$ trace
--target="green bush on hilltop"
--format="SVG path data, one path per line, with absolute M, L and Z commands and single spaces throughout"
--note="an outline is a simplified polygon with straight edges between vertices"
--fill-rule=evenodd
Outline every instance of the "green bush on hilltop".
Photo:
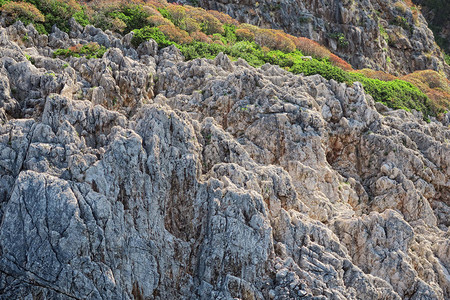
M 155 40 L 160 47 L 165 47 L 176 44 L 168 39 L 166 37 L 158 28 L 154 27 L 145 27 L 143 28 L 134 30 L 134 34 L 132 40 L 132 44 L 136 47 L 138 47 L 142 42 L 147 41 L 151 39 Z

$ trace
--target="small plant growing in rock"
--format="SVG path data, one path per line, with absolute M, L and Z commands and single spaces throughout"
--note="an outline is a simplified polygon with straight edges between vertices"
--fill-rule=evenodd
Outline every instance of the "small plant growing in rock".
M 93 42 L 85 45 L 78 44 L 67 49 L 57 49 L 53 54 L 54 57 L 62 56 L 67 57 L 79 57 L 84 56 L 89 59 L 92 58 L 101 58 L 107 50 L 104 46 L 100 46 L 99 44 Z
M 26 59 L 31 62 L 31 64 L 35 65 L 33 64 L 35 64 L 35 60 L 30 56 L 31 55 L 25 54 Z
M 333 33 L 329 35 L 329 37 L 334 39 L 338 41 L 338 43 L 341 47 L 345 47 L 349 45 L 349 43 L 347 39 L 346 39 L 344 34 L 342 33 Z
M 379 24 L 380 37 L 381 36 L 389 45 L 389 35 L 388 35 L 386 30 L 382 24 Z
M 391 23 L 394 25 L 402 27 L 405 30 L 411 33 L 413 32 L 413 27 L 411 26 L 406 18 L 401 16 L 397 16 Z

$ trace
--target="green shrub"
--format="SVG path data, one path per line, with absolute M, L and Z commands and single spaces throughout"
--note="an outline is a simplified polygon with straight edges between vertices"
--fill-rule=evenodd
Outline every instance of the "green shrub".
M 135 29 L 134 31 L 134 35 L 132 39 L 132 44 L 136 47 L 138 47 L 141 43 L 150 39 L 152 39 L 156 41 L 160 47 L 166 47 L 175 44 L 175 43 L 171 41 L 157 28 L 153 27 L 148 27 L 148 26 L 141 29 Z
M 350 81 L 357 81 L 361 82 L 366 92 L 372 96 L 377 102 L 381 102 L 390 107 L 396 109 L 414 109 L 418 111 L 422 111 L 425 117 L 428 115 L 434 115 L 436 114 L 432 107 L 430 99 L 416 87 L 410 83 L 402 80 L 383 81 L 366 77 L 361 74 L 352 73 L 350 76 Z
M 309 60 L 311 61 L 296 62 L 290 70 L 294 73 L 308 75 L 319 74 L 328 80 L 333 79 L 339 82 L 346 82 L 349 84 L 358 81 L 363 85 L 365 92 L 371 95 L 375 101 L 383 103 L 389 107 L 395 109 L 403 109 L 408 110 L 413 109 L 423 112 L 425 118 L 429 115 L 437 115 L 433 109 L 430 99 L 416 87 L 409 83 L 401 80 L 383 81 L 376 79 L 369 78 L 361 74 L 346 72 L 339 68 L 333 66 L 327 62 L 316 60 Z
M 130 4 L 121 6 L 120 11 L 111 13 L 111 17 L 116 17 L 121 20 L 126 24 L 126 29 L 125 27 L 124 33 L 128 33 L 136 29 L 138 29 L 148 25 L 147 18 L 151 15 L 147 11 L 142 9 L 141 5 Z
M 345 82 L 349 81 L 349 73 L 337 67 L 333 66 L 329 63 L 324 60 L 307 60 L 305 61 L 298 61 L 291 67 L 290 71 L 297 74 L 303 73 L 305 75 L 312 75 L 319 74 L 328 80 L 333 79 L 339 82 Z
M 157 8 L 157 9 L 161 14 L 164 18 L 169 19 L 171 18 L 169 11 L 165 8 Z
M 282 67 L 291 67 L 297 62 L 301 62 L 302 60 L 303 55 L 300 51 L 296 51 L 289 53 L 284 53 L 281 51 L 277 50 L 275 51 L 270 51 L 265 54 L 265 62 L 268 63 L 278 65 Z
M 193 42 L 189 44 L 184 46 L 178 46 L 183 54 L 187 60 L 191 60 L 197 58 L 207 58 L 212 59 L 216 57 L 221 51 L 225 53 L 229 52 L 227 47 L 225 46 L 213 43 L 211 44 L 200 42 Z
M 337 41 L 341 47 L 345 47 L 349 45 L 349 43 L 344 34 L 342 33 L 332 33 L 328 35 L 330 36 L 329 37 L 336 40 Z
M 10 0 L 0 0 L 0 7 L 7 3 L 8 2 L 12 1 Z
M 409 24 L 408 20 L 404 17 L 400 16 L 396 16 L 396 17 L 391 23 L 391 24 L 402 27 L 404 30 L 409 31 L 412 35 L 413 30 L 413 26 Z
M 83 9 L 82 11 L 78 11 L 74 13 L 72 17 L 74 18 L 76 22 L 80 24 L 80 25 L 84 27 L 90 24 L 89 20 L 88 20 L 87 16 L 84 11 Z
M 59 29 L 65 32 L 69 32 L 70 28 L 68 22 L 73 16 L 80 24 L 85 25 L 89 24 L 88 19 L 81 5 L 77 1 L 73 0 L 26 0 L 26 1 L 36 6 L 45 16 L 45 22 L 37 23 L 43 26 L 36 26 L 38 30 L 42 33 L 46 33 L 51 32 L 52 25 L 56 25 Z
M 224 25 L 223 27 L 224 31 L 223 35 L 228 43 L 235 43 L 237 40 L 236 33 L 237 29 L 235 25 Z

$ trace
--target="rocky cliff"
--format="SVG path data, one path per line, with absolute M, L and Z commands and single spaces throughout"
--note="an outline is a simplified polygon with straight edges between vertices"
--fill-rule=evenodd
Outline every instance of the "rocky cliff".
M 449 3 L 444 0 L 415 0 L 413 2 L 421 7 L 421 11 L 429 24 L 430 29 L 432 29 L 434 33 L 437 42 L 446 53 L 450 53 L 450 17 L 449 19 L 450 11 L 450 7 Z
M 224 0 L 215 1 L 199 0 L 198 2 L 202 7 L 222 11 L 241 21 L 264 27 L 275 28 L 280 28 L 291 34 L 310 38 L 324 45 L 350 63 L 357 69 L 368 68 L 386 71 L 396 75 L 405 74 L 424 69 L 443 70 L 450 76 L 450 68 L 445 64 L 443 54 L 434 41 L 434 36 L 421 12 L 415 7 L 407 4 L 402 0 L 366 0 L 362 1 L 336 0 L 315 1 L 285 0 L 236 1 Z
M 270 65 L 255 69 L 242 60 L 233 62 L 223 54 L 214 60 L 200 59 L 186 61 L 175 47 L 159 49 L 154 41 L 144 42 L 136 49 L 131 46 L 131 33 L 123 37 L 88 26 L 84 29 L 72 21 L 69 36 L 55 28 L 49 36 L 38 34 L 32 26 L 25 27 L 20 23 L 0 30 L 0 250 L 0 294 L 2 299 L 436 299 L 450 299 L 450 242 L 448 229 L 450 210 L 450 114 L 440 122 L 425 123 L 419 114 L 390 110 L 366 95 L 358 82 L 349 87 L 317 76 L 303 77 Z M 54 49 L 95 41 L 109 48 L 102 59 L 88 59 L 84 57 L 52 58 Z

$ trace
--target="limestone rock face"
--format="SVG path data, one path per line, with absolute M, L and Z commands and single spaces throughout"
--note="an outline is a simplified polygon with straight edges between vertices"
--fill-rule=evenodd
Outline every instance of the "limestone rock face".
M 221 53 L 215 60 L 199 59 L 187 62 L 176 48 L 159 49 L 153 40 L 133 49 L 129 36 L 122 37 L 91 27 L 82 28 L 72 21 L 72 31 L 67 36 L 56 29 L 50 36 L 33 35 L 34 29 L 20 24 L 0 29 L 0 293 L 2 299 L 391 299 L 450 299 L 450 241 L 449 237 L 450 193 L 450 129 L 436 120 L 426 124 L 418 113 L 389 110 L 366 95 L 359 83 L 348 86 L 316 76 L 297 76 L 269 64 L 255 70 L 242 60 L 234 62 Z M 101 59 L 72 58 L 56 59 L 52 56 L 55 48 L 94 41 L 110 48 Z M 28 32 L 30 38 L 24 45 L 19 32 Z
M 450 67 L 445 64 L 443 54 L 435 42 L 433 34 L 419 9 L 410 7 L 402 0 L 366 0 L 362 1 L 336 0 L 313 1 L 309 0 L 270 0 L 248 1 L 218 0 L 220 1 L 199 0 L 199 5 L 205 8 L 217 10 L 227 13 L 240 21 L 268 28 L 282 29 L 293 35 L 307 37 L 320 43 L 353 65 L 357 69 L 368 68 L 387 71 L 393 74 L 401 75 L 424 69 L 443 70 L 450 76 Z

